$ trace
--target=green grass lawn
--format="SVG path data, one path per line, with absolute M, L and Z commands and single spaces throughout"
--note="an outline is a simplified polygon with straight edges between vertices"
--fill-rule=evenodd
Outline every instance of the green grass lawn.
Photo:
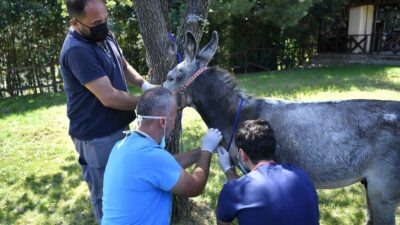
M 46 95 L 9 98 L 0 101 L 0 224 L 95 224 L 90 206 L 88 189 L 81 178 L 81 173 L 73 145 L 67 133 L 68 121 L 66 115 L 65 94 Z M 360 98 L 400 100 L 400 68 L 377 66 L 355 66 L 290 70 L 237 76 L 242 87 L 247 90 L 247 94 L 261 97 L 305 101 Z M 363 224 L 365 220 L 365 192 L 361 185 L 357 184 L 345 188 L 332 190 L 318 190 L 319 196 L 321 223 L 326 225 Z M 193 199 L 194 204 L 192 214 L 181 224 L 215 224 L 214 211 L 219 191 L 225 179 L 218 166 L 218 162 L 214 156 L 209 181 L 203 194 Z M 200 138 L 205 134 L 206 128 L 198 114 L 192 109 L 184 109 L 183 134 L 184 150 L 200 145 Z M 400 224 L 400 210 L 398 210 L 396 223 Z

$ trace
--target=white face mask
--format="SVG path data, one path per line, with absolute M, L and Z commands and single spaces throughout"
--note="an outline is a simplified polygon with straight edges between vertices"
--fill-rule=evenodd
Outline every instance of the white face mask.
M 166 119 L 166 117 L 158 116 L 145 116 L 139 115 L 137 116 L 138 122 L 138 126 L 140 126 L 140 125 L 144 118 L 145 119 Z M 165 149 L 166 145 L 166 137 L 165 139 L 166 131 L 166 126 L 164 126 L 163 135 L 162 137 L 159 145 L 163 148 Z

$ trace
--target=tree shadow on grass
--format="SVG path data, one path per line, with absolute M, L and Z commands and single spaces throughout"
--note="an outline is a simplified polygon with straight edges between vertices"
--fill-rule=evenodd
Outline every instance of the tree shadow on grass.
M 89 225 L 93 225 L 97 224 L 97 223 L 92 212 L 92 209 L 90 203 L 90 199 L 87 197 L 82 195 L 78 198 L 70 205 L 66 206 L 61 209 L 63 217 L 63 224 L 79 225 L 82 224 Z
M 13 224 L 17 220 L 19 216 L 23 214 L 27 211 L 32 210 L 35 208 L 35 204 L 31 197 L 31 196 L 26 193 L 22 193 L 22 195 L 15 200 L 14 201 L 10 200 L 6 200 L 0 211 L 0 224 Z
M 1 119 L 14 114 L 23 114 L 42 108 L 48 108 L 54 106 L 62 105 L 66 104 L 66 97 L 64 93 L 57 93 L 55 94 L 45 94 L 25 96 L 18 96 L 5 98 L 0 100 L 0 119 Z
M 36 216 L 40 217 L 49 218 L 45 224 L 96 224 L 90 203 L 89 192 L 82 192 L 77 189 L 83 182 L 81 170 L 75 158 L 76 157 L 68 157 L 65 164 L 60 167 L 62 169 L 45 175 L 31 174 L 24 178 L 19 187 L 16 183 L 14 191 L 22 193 L 19 197 L 9 197 L 0 208 L 0 224 L 14 224 L 24 217 L 26 213 L 34 211 Z

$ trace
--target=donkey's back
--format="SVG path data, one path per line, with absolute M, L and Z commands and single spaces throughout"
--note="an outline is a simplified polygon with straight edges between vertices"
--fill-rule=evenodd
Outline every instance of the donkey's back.
M 296 164 L 307 170 L 314 180 L 318 187 L 327 188 L 344 186 L 366 178 L 369 174 L 379 172 L 376 170 L 389 171 L 394 175 L 390 178 L 396 178 L 396 184 L 400 186 L 400 102 L 392 101 L 364 100 L 352 100 L 331 102 L 299 103 L 272 101 L 267 100 L 263 101 L 258 100 L 259 104 L 263 104 L 263 109 L 260 113 L 260 117 L 267 119 L 272 125 L 275 131 L 278 145 L 278 158 L 282 161 Z

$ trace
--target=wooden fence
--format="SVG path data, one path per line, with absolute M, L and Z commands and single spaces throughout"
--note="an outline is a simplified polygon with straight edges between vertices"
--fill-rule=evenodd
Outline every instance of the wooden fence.
M 52 93 L 58 92 L 63 90 L 63 84 L 58 64 L 50 63 L 51 64 L 37 66 L 37 65 L 17 67 L 6 68 L 0 68 L 0 99 L 3 98 L 13 96 L 21 96 L 33 94 Z

